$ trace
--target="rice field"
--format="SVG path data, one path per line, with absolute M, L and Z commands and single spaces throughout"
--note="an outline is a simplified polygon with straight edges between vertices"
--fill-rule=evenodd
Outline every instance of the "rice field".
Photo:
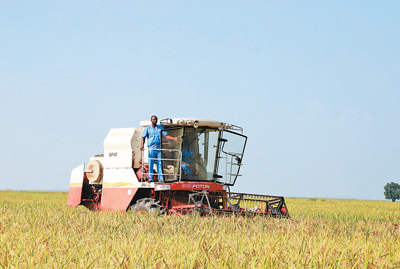
M 209 217 L 169 216 L 157 217 L 127 213 L 103 212 L 91 212 L 83 208 L 71 208 L 66 206 L 67 193 L 0 191 L 0 266 L 6 268 L 185 268 L 269 268 L 273 267 L 296 268 L 300 267 L 391 268 L 400 267 L 400 202 L 321 199 L 303 199 L 287 198 L 286 202 L 291 215 L 291 219 L 282 219 L 231 217 Z

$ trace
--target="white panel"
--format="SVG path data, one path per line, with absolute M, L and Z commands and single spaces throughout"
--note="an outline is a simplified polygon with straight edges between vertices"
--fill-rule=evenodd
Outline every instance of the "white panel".
M 77 167 L 76 168 L 72 170 L 70 179 L 70 183 L 78 183 L 82 184 L 83 182 L 84 177 L 84 173 L 85 163 L 83 163 Z
M 118 129 L 111 129 L 108 134 L 104 142 L 104 168 L 131 168 L 133 163 L 132 152 L 133 152 L 132 145 L 132 139 L 135 132 L 135 128 L 120 128 Z
M 104 167 L 105 168 L 132 168 L 132 150 L 105 150 Z
M 133 170 L 134 169 L 128 168 L 130 169 L 105 169 L 104 171 L 103 182 L 103 186 L 106 187 L 126 187 L 129 185 L 139 186 L 138 181 L 136 175 Z
M 131 146 L 134 153 L 133 160 L 133 168 L 139 168 L 140 166 L 140 162 L 142 157 L 140 149 L 141 145 L 143 128 L 135 128 L 135 131 L 131 142 Z

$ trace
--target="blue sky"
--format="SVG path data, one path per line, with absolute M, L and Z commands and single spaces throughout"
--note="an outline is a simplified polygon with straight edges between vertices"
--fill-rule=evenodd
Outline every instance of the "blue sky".
M 70 170 L 94 155 L 103 152 L 103 141 L 109 129 L 119 127 L 138 127 L 140 122 L 155 114 L 160 117 L 194 117 L 214 119 L 242 126 L 249 139 L 241 177 L 233 191 L 299 197 L 314 197 L 383 199 L 383 187 L 388 181 L 400 182 L 399 149 L 400 49 L 400 2 L 395 1 L 209 1 L 4 1 L 0 5 L 0 60 L 1 166 L 0 189 L 37 190 L 67 190 L 69 182 Z

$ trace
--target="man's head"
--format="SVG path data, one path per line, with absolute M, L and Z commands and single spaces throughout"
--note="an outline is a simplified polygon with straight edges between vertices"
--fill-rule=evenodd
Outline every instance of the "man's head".
M 151 122 L 154 128 L 156 125 L 158 120 L 157 116 L 153 115 L 151 118 Z

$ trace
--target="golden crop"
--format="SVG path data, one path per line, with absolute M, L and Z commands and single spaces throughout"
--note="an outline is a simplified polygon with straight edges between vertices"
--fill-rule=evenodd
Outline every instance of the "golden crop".
M 66 206 L 67 193 L 35 192 L 0 192 L 0 266 L 7 268 L 11 267 L 24 268 L 101 268 L 116 267 L 129 268 L 133 267 L 150 268 L 216 268 L 225 267 L 229 268 L 314 267 L 348 267 L 365 268 L 382 267 L 387 268 L 400 267 L 400 202 L 321 199 L 285 199 L 292 218 L 284 219 L 233 217 L 211 217 L 169 216 L 157 217 L 111 212 L 90 212 L 83 208 L 70 208 Z

